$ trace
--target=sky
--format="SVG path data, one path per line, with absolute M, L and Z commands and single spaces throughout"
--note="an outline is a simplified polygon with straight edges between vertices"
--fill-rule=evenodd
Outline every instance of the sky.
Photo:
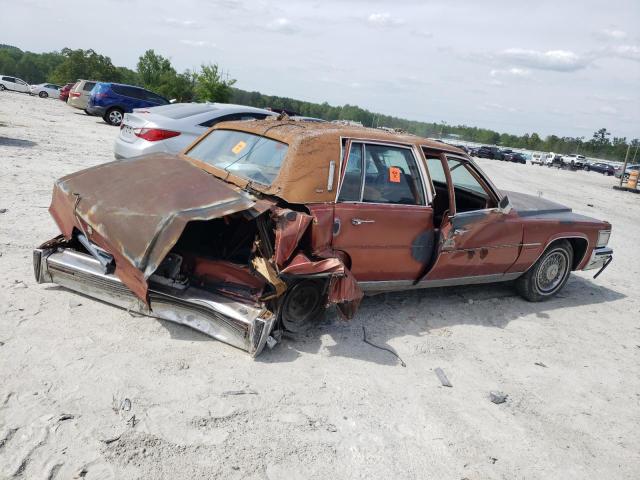
M 149 48 L 169 58 L 179 71 L 211 62 L 219 64 L 241 89 L 335 105 L 352 104 L 377 112 L 422 121 L 477 126 L 515 134 L 536 133 L 590 138 L 595 130 L 604 127 L 619 137 L 640 138 L 640 0 L 577 1 L 427 0 L 274 0 L 101 0 L 96 2 L 25 0 L 0 0 L 0 42 L 36 52 L 73 48 L 91 48 L 110 57 L 114 64 L 134 68 L 139 56 Z

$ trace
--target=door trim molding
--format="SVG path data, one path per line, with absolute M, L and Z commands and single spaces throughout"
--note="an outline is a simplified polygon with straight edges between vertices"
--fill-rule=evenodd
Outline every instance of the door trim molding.
M 526 272 L 513 272 L 511 273 L 484 275 L 432 280 L 424 280 L 414 285 L 414 280 L 376 281 L 368 281 L 358 282 L 358 284 L 365 294 L 369 295 L 373 295 L 381 293 L 405 290 L 422 289 L 464 285 L 481 284 L 502 282 L 514 280 Z

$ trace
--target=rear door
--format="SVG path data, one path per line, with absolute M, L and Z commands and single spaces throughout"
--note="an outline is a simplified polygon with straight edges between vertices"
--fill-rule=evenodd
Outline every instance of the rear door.
M 15 80 L 16 84 L 16 90 L 20 92 L 25 92 L 25 93 L 29 92 L 29 86 L 27 83 L 20 79 L 16 78 Z
M 333 248 L 345 252 L 350 260 L 350 269 L 358 281 L 378 281 L 415 280 L 420 274 L 433 252 L 433 216 L 431 207 L 427 205 L 428 195 L 422 170 L 411 147 L 397 144 L 386 144 L 364 141 L 348 141 L 346 147 L 347 154 L 343 160 L 341 185 L 334 211 Z

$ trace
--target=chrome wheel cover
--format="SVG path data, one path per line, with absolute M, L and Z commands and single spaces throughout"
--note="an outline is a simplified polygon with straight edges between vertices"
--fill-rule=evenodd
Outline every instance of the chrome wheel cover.
M 552 252 L 544 258 L 538 269 L 535 277 L 536 281 L 536 285 L 539 291 L 544 294 L 551 294 L 561 286 L 567 274 L 569 266 L 569 259 L 567 253 L 563 250 L 557 250 Z

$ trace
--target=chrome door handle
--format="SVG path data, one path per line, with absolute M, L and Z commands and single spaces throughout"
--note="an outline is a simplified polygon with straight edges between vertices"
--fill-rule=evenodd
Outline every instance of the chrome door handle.
M 352 225 L 356 226 L 360 225 L 364 223 L 375 223 L 375 220 L 367 219 L 352 218 L 351 221 Z

